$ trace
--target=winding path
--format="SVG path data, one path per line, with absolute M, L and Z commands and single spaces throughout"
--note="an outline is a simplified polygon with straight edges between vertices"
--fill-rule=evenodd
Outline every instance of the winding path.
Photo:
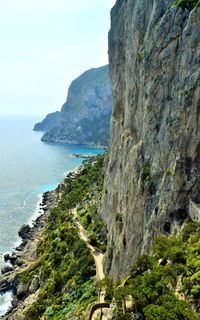
M 81 239 L 85 242 L 87 246 L 90 250 L 95 262 L 96 268 L 96 276 L 98 281 L 100 281 L 104 279 L 105 275 L 103 269 L 103 258 L 104 256 L 102 252 L 97 248 L 89 244 L 89 237 L 86 230 L 84 228 L 79 219 L 76 208 L 74 208 L 73 210 L 72 208 L 72 213 L 73 221 L 78 231 L 78 234 L 80 238 Z M 98 319 L 95 317 L 99 316 L 97 317 L 102 320 L 106 320 L 108 318 L 103 314 L 102 310 L 105 308 L 107 309 L 109 308 L 109 304 L 105 302 L 105 295 L 106 291 L 104 287 L 99 290 L 98 298 L 98 302 L 93 305 L 89 316 L 89 320 L 93 320 Z
M 105 276 L 103 270 L 103 253 L 97 248 L 89 244 L 89 238 L 86 231 L 81 223 L 80 223 L 76 208 L 75 207 L 72 211 L 72 212 L 74 223 L 76 226 L 78 230 L 79 237 L 85 242 L 86 242 L 87 246 L 90 250 L 95 262 L 96 268 L 96 273 L 98 281 L 101 281 Z

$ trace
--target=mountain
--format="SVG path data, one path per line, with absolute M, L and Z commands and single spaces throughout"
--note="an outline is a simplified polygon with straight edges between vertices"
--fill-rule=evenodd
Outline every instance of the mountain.
M 44 213 L 34 225 L 32 229 L 26 225 L 21 228 L 20 233 L 23 237 L 23 242 L 13 254 L 4 256 L 13 265 L 3 269 L 4 275 L 0 279 L 0 293 L 11 289 L 14 295 L 13 310 L 1 319 L 8 320 L 37 320 L 41 319 L 86 320 L 102 319 L 119 320 L 136 319 L 147 320 L 200 320 L 200 173 L 200 13 L 199 0 L 118 0 L 111 12 L 111 29 L 109 33 L 109 71 L 113 96 L 113 107 L 109 150 L 107 154 L 85 160 L 81 168 L 73 173 L 69 173 L 55 191 L 44 194 L 41 208 L 44 208 Z M 74 132 L 83 119 L 97 119 L 99 114 L 92 109 L 91 96 L 97 101 L 97 90 L 94 90 L 94 81 L 85 81 L 85 73 L 71 84 L 66 104 L 61 112 L 50 115 L 42 124 L 48 132 L 55 131 L 50 127 L 54 122 L 58 128 L 63 124 L 63 132 L 68 124 Z M 71 141 L 76 141 L 78 134 L 72 134 Z M 92 83 L 92 90 L 88 89 L 88 82 Z
M 42 138 L 43 141 L 55 142 L 60 143 L 78 144 L 96 146 L 107 146 L 108 142 L 110 120 L 112 107 L 112 98 L 108 73 L 108 66 L 103 66 L 103 67 L 91 69 L 85 72 L 71 83 L 68 92 L 67 100 L 60 112 L 55 112 L 48 115 L 42 122 L 35 125 L 34 130 L 39 131 L 43 131 L 45 132 Z
M 138 254 L 151 252 L 152 245 L 155 237 L 161 234 L 168 235 L 179 230 L 186 218 L 190 217 L 194 220 L 199 221 L 200 193 L 200 72 L 199 64 L 200 60 L 200 9 L 196 1 L 152 0 L 130 0 L 124 1 L 118 0 L 111 12 L 111 29 L 109 35 L 109 64 L 114 103 L 111 126 L 110 149 L 107 170 L 105 178 L 102 211 L 102 216 L 106 222 L 109 233 L 107 256 L 105 260 L 106 273 L 116 279 L 127 275 Z

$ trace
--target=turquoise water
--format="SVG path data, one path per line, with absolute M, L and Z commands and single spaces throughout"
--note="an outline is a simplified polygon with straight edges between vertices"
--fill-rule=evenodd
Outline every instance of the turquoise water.
M 67 172 L 71 171 L 81 165 L 83 159 L 75 158 L 69 158 L 72 153 L 91 154 L 98 154 L 103 152 L 101 150 L 69 145 L 67 146 L 42 142 L 40 140 L 42 133 L 32 131 L 33 125 L 41 119 L 23 117 L 19 118 L 15 117 L 0 117 L 0 223 L 0 268 L 3 263 L 3 254 L 12 251 L 19 242 L 18 231 L 21 225 L 25 223 L 30 223 L 38 215 L 39 203 L 43 192 L 51 190 L 57 187 L 58 183 L 62 181 Z M 0 296 L 0 316 L 4 314 L 11 305 L 11 291 L 5 294 Z
M 69 145 L 66 146 L 47 143 L 40 141 L 41 133 L 32 131 L 33 124 L 40 119 L 27 118 L 23 117 L 19 118 L 15 117 L 0 117 L 0 222 L 0 255 L 12 251 L 19 239 L 17 234 L 21 225 L 25 223 L 29 223 L 37 212 L 38 208 L 38 203 L 43 192 L 54 189 L 63 178 L 66 173 L 75 169 L 81 164 L 82 159 L 70 158 L 69 155 L 73 153 L 90 153 L 97 154 L 102 152 L 100 150 Z M 0 258 L 0 265 L 3 263 L 2 258 Z

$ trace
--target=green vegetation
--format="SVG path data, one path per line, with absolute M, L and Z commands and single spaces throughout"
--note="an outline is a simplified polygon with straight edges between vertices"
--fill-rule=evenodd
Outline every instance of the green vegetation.
M 141 168 L 141 178 L 142 182 L 145 182 L 149 180 L 151 176 L 150 168 L 150 164 L 149 161 L 144 161 Z
M 140 51 L 138 51 L 137 56 L 137 58 L 138 62 L 142 62 L 146 57 L 148 54 L 148 52 L 146 48 Z
M 188 10 L 192 10 L 195 6 L 199 6 L 200 4 L 200 0 L 176 0 L 174 3 L 175 6 L 179 6 L 183 8 L 187 8 Z
M 112 320 L 135 319 L 140 316 L 139 319 L 152 320 L 196 320 L 200 319 L 199 313 L 200 309 L 199 303 L 200 291 L 200 226 L 192 222 L 188 222 L 184 228 L 181 235 L 177 237 L 167 237 L 163 236 L 156 239 L 155 242 L 152 256 L 144 255 L 140 256 L 132 268 L 129 278 L 125 281 L 124 285 L 109 285 L 109 297 L 111 291 L 115 299 L 115 305 Z M 131 306 L 125 307 L 127 300 L 132 301 Z
M 85 229 L 87 229 L 90 241 L 90 244 L 99 248 L 103 251 L 107 250 L 106 249 L 107 242 L 106 237 L 106 230 L 104 222 L 100 219 L 99 215 L 98 210 L 100 204 L 100 200 L 101 198 L 96 199 L 96 194 L 93 194 L 90 199 L 87 200 L 87 203 L 83 204 L 79 206 L 77 212 L 83 225 Z
M 121 213 L 117 213 L 115 218 L 116 222 L 116 223 L 120 224 L 123 223 L 123 218 Z
M 85 196 L 84 200 L 79 204 L 77 208 L 77 212 L 82 223 L 85 229 L 87 229 L 91 245 L 96 246 L 103 251 L 107 250 L 106 249 L 107 242 L 106 235 L 106 230 L 104 222 L 101 219 L 98 212 L 100 207 L 103 185 L 103 160 L 100 165 L 98 163 L 98 170 L 97 175 L 94 180 L 92 186 L 92 190 Z M 96 167 L 89 168 L 88 172 L 88 165 L 86 161 L 85 166 L 84 171 L 83 171 L 85 179 L 92 174 L 93 176 L 93 171 L 96 171 Z M 95 165 L 97 166 L 97 162 Z
M 82 172 L 77 173 L 75 177 L 67 177 L 62 192 L 62 198 L 57 207 L 52 210 L 48 218 L 43 238 L 38 245 L 37 252 L 39 257 L 38 261 L 20 275 L 20 281 L 24 283 L 30 283 L 35 275 L 39 275 L 40 285 L 40 289 L 38 299 L 24 312 L 25 320 L 36 320 L 44 316 L 44 319 L 80 319 L 84 319 L 84 312 L 89 304 L 96 299 L 96 292 L 93 278 L 96 273 L 94 262 L 91 254 L 84 241 L 80 240 L 73 222 L 70 209 L 74 207 L 78 204 L 83 207 L 91 197 L 94 201 L 94 189 L 97 198 L 100 198 L 103 180 L 102 168 L 104 159 L 104 155 L 100 155 L 85 162 Z M 100 231 L 101 222 L 98 231 Z M 96 209 L 96 217 L 97 215 L 97 207 Z
M 166 176 L 168 176 L 172 174 L 172 172 L 171 168 L 166 168 L 165 173 Z
M 143 193 L 146 190 L 150 192 L 151 194 L 153 191 L 153 183 L 151 173 L 150 163 L 149 160 L 145 160 L 142 165 L 141 168 L 140 172 L 141 184 L 141 189 Z
M 180 89 L 180 94 L 182 97 L 186 97 L 188 95 L 189 91 L 186 89 L 182 89 L 181 91 Z
M 120 230 L 120 233 L 122 231 L 123 227 L 123 215 L 121 213 L 117 213 L 115 217 L 116 224 L 117 224 Z
M 95 268 L 93 258 L 84 241 L 79 239 L 71 214 L 71 209 L 77 206 L 78 215 L 89 234 L 91 243 L 100 247 L 104 250 L 106 246 L 105 239 L 105 226 L 98 216 L 98 210 L 101 199 L 103 180 L 103 165 L 104 157 L 101 155 L 95 158 L 85 161 L 82 171 L 71 177 L 67 177 L 62 191 L 62 198 L 57 207 L 52 210 L 47 222 L 43 237 L 38 246 L 38 260 L 27 270 L 22 273 L 19 280 L 23 283 L 31 283 L 35 276 L 39 276 L 40 287 L 38 299 L 24 312 L 25 320 L 49 319 L 56 320 L 87 320 L 86 312 L 88 305 L 97 299 L 97 290 L 94 282 Z M 97 285 L 106 289 L 106 301 L 112 302 L 114 297 L 112 320 L 134 319 L 149 320 L 199 320 L 200 272 L 200 225 L 193 222 L 188 222 L 179 236 L 162 236 L 157 238 L 154 243 L 152 256 L 144 255 L 138 257 L 130 272 L 130 276 L 120 284 L 106 278 Z M 145 187 L 151 176 L 150 163 L 146 160 L 141 167 L 141 179 Z M 121 213 L 116 213 L 115 219 L 117 224 L 122 225 L 123 221 Z

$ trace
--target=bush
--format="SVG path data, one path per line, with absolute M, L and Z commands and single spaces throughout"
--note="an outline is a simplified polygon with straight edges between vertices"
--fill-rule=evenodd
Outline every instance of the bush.
M 200 1 L 198 0 L 176 0 L 174 3 L 174 5 L 179 6 L 183 8 L 187 8 L 188 10 L 192 10 L 195 6 L 199 6 L 200 5 Z
M 114 290 L 115 298 L 117 302 L 117 308 L 115 311 L 113 319 L 123 319 L 122 301 L 127 299 L 125 297 L 131 295 L 133 303 L 131 310 L 132 314 L 141 314 L 141 319 L 152 320 L 191 320 L 198 320 L 199 317 L 194 310 L 199 308 L 200 285 L 200 243 L 199 236 L 200 230 L 199 226 L 193 223 L 189 222 L 184 228 L 180 237 L 168 237 L 164 236 L 156 238 L 154 246 L 154 256 L 143 255 L 138 258 L 131 270 L 130 277 L 126 282 L 125 286 Z M 178 278 L 181 283 L 182 292 L 186 295 L 186 301 L 180 301 L 175 295 Z M 130 311 L 123 316 L 131 317 Z
M 117 213 L 115 217 L 115 219 L 116 223 L 120 223 L 119 224 L 123 223 L 122 213 L 121 215 L 121 213 Z
M 62 198 L 58 204 L 51 212 L 48 217 L 43 237 L 38 246 L 37 252 L 40 257 L 38 261 L 27 270 L 22 273 L 21 278 L 25 283 L 33 278 L 35 274 L 39 274 L 40 282 L 42 288 L 40 289 L 38 301 L 35 302 L 24 312 L 25 320 L 35 320 L 40 319 L 45 315 L 49 319 L 62 319 L 65 312 L 69 314 L 70 319 L 77 318 L 75 314 L 80 308 L 86 308 L 87 304 L 94 300 L 95 290 L 91 283 L 85 287 L 84 286 L 96 273 L 94 260 L 84 241 L 80 240 L 76 229 L 73 223 L 70 209 L 77 205 L 83 209 L 86 203 L 86 198 L 93 200 L 94 191 L 98 199 L 100 199 L 100 195 L 103 185 L 103 176 L 102 169 L 104 156 L 100 155 L 95 160 L 91 159 L 85 163 L 84 171 L 79 173 L 74 177 L 65 179 L 65 185 Z M 99 222 L 92 227 L 100 232 L 103 225 Z M 87 210 L 87 224 L 88 226 L 93 218 Z M 98 220 L 97 210 L 93 210 L 95 215 Z M 99 241 L 99 234 L 96 240 L 94 235 L 93 241 Z M 68 299 L 65 299 L 67 294 Z
M 155 262 L 155 260 L 154 258 L 149 256 L 145 254 L 139 256 L 136 261 L 130 272 L 131 276 L 139 275 L 151 269 L 152 269 L 153 266 Z
M 199 226 L 198 224 L 192 221 L 189 221 L 184 227 L 182 231 L 182 235 L 181 233 L 183 241 L 188 241 L 188 240 L 192 234 L 195 234 Z
M 150 180 L 151 176 L 150 166 L 150 162 L 148 161 L 144 161 L 141 168 L 141 179 L 142 183 L 144 183 L 149 180 Z

